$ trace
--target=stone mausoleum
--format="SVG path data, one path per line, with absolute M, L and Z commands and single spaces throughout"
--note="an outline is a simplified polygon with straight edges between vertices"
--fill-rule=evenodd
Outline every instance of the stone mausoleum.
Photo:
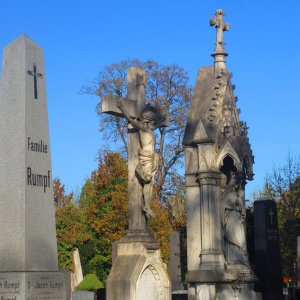
M 234 95 L 234 87 L 231 82 L 232 75 L 227 69 L 225 60 L 227 56 L 224 46 L 223 37 L 223 32 L 229 30 L 229 24 L 225 23 L 223 19 L 224 14 L 223 10 L 217 10 L 214 18 L 210 20 L 211 26 L 215 26 L 217 31 L 216 47 L 212 55 L 214 59 L 214 65 L 200 68 L 197 79 L 184 138 L 186 170 L 186 191 L 188 267 L 187 280 L 189 287 L 189 300 L 236 299 L 256 299 L 256 295 L 253 289 L 255 278 L 248 261 L 245 231 L 245 186 L 247 181 L 253 179 L 252 165 L 254 161 L 247 133 L 248 127 L 239 117 L 240 112 L 236 105 L 237 99 Z

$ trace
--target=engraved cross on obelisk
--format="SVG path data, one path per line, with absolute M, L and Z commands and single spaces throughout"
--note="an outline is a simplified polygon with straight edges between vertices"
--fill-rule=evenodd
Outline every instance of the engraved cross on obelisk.
M 228 54 L 225 51 L 223 37 L 223 31 L 229 31 L 229 24 L 224 22 L 223 18 L 225 15 L 224 11 L 220 9 L 218 9 L 215 13 L 215 18 L 211 18 L 210 21 L 210 26 L 215 26 L 217 30 L 216 31 L 216 46 L 213 54 L 212 55 L 215 59 L 215 65 L 222 68 L 226 68 L 225 63 L 225 58 Z
M 33 71 L 29 70 L 27 71 L 28 73 L 28 75 L 32 75 L 34 78 L 34 99 L 38 99 L 37 84 L 37 78 L 42 78 L 43 76 L 42 74 L 38 73 L 37 74 L 37 69 L 36 64 L 33 64 Z
M 146 232 L 146 220 L 142 210 L 143 204 L 143 197 L 142 188 L 135 173 L 138 162 L 138 153 L 140 146 L 139 136 L 137 131 L 129 123 L 128 128 L 128 186 L 129 208 L 129 232 L 141 233 Z M 118 107 L 118 100 L 122 100 L 124 106 L 132 118 L 137 118 L 140 114 L 145 105 L 145 85 L 146 79 L 144 70 L 136 68 L 129 68 L 127 71 L 127 98 L 111 95 L 104 95 L 102 98 L 102 113 L 107 113 L 121 117 L 125 117 L 122 112 Z

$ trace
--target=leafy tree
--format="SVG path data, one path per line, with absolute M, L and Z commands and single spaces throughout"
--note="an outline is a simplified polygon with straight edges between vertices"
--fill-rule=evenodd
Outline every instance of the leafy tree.
M 58 253 L 59 265 L 61 269 L 67 269 L 73 271 L 74 264 L 73 263 L 73 251 L 80 246 L 90 240 L 90 236 L 86 230 L 83 220 L 83 215 L 81 211 L 76 204 L 72 203 L 73 197 L 73 193 L 67 195 L 65 194 L 64 185 L 61 184 L 60 179 L 56 178 L 53 182 L 54 192 L 54 201 L 56 209 L 56 229 L 58 249 Z
M 55 178 L 54 180 L 53 178 L 53 183 L 54 199 L 54 203 L 55 207 L 59 207 L 61 208 L 66 206 L 73 201 L 73 197 L 74 195 L 72 191 L 69 195 L 66 195 L 65 192 L 65 187 L 61 182 L 59 178 Z
M 169 237 L 173 230 L 172 229 L 171 223 L 169 217 L 169 211 L 157 198 L 152 201 L 152 203 L 151 207 L 155 215 L 155 218 L 151 218 L 148 223 L 149 228 L 151 232 L 155 239 L 159 240 L 161 244 L 161 254 L 163 261 L 167 262 L 168 264 L 169 258 L 170 248 Z
M 294 156 L 290 153 L 288 153 L 285 163 L 279 166 L 275 166 L 270 174 L 266 176 L 265 191 L 269 197 L 276 199 L 278 211 L 278 220 L 282 261 L 283 271 L 284 275 L 287 276 L 295 275 L 296 268 L 297 250 L 296 244 L 297 238 L 300 234 L 300 159 Z
M 112 253 L 111 245 L 113 241 L 117 240 L 124 236 L 128 227 L 128 207 L 127 184 L 127 165 L 125 160 L 120 154 L 111 152 L 104 152 L 99 154 L 99 165 L 97 170 L 92 173 L 91 178 L 88 179 L 83 187 L 79 202 L 80 207 L 84 214 L 86 223 L 93 238 L 88 243 L 83 245 L 79 249 L 82 255 L 83 268 L 85 273 L 96 273 L 102 282 L 105 282 L 111 267 Z
M 185 71 L 177 65 L 162 65 L 153 60 L 141 61 L 137 59 L 129 59 L 113 64 L 100 71 L 98 76 L 91 85 L 83 87 L 80 92 L 94 94 L 100 97 L 105 94 L 112 94 L 122 96 L 127 95 L 126 86 L 126 76 L 128 67 L 138 67 L 144 69 L 147 77 L 146 94 L 146 101 L 157 107 L 162 105 L 169 111 L 170 126 L 160 128 L 158 133 L 156 147 L 161 157 L 157 173 L 156 188 L 161 200 L 166 200 L 169 195 L 176 193 L 176 186 L 172 185 L 174 176 L 182 179 L 175 168 L 182 164 L 183 151 L 182 142 L 183 135 L 191 100 L 191 88 L 188 83 L 189 79 Z M 127 153 L 127 121 L 123 118 L 119 118 L 111 115 L 101 114 L 101 97 L 96 109 L 100 118 L 100 129 L 104 134 L 105 137 L 115 142 L 121 140 L 125 150 Z
M 283 262 L 283 271 L 284 275 L 289 276 L 296 276 L 297 256 L 297 237 L 300 236 L 300 176 L 291 185 L 287 191 L 283 191 L 282 196 L 278 202 L 278 218 L 280 238 L 281 248 L 281 254 Z

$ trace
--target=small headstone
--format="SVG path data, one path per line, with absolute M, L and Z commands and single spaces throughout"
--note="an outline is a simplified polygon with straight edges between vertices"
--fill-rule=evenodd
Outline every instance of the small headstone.
M 255 271 L 259 281 L 256 288 L 261 292 L 263 299 L 283 300 L 282 279 L 281 261 L 277 215 L 277 209 L 275 201 L 271 200 L 259 200 L 254 202 L 254 225 L 255 247 L 255 263 L 256 267 Z
M 188 290 L 179 290 L 181 291 L 176 291 L 172 292 L 172 300 L 188 300 Z
M 71 287 L 72 291 L 76 289 L 75 288 L 83 279 L 83 275 L 81 263 L 78 249 L 75 249 L 73 252 L 73 258 L 74 268 L 74 272 L 71 272 Z
M 16 40 L 7 46 L 3 52 L 2 73 L 0 95 L 0 165 L 0 207 L 0 298 L 17 300 L 30 299 L 44 300 L 48 299 L 65 300 L 66 296 L 64 274 L 58 271 L 57 244 L 56 239 L 55 216 L 53 201 L 53 193 L 49 135 L 43 50 L 24 34 Z
M 178 232 L 173 232 L 170 236 L 170 275 L 172 292 L 174 291 L 183 290 L 182 276 L 181 263 L 181 248 L 180 233 Z
M 299 290 L 300 288 L 300 236 L 298 237 L 297 238 L 297 286 Z
M 94 300 L 95 298 L 95 294 L 94 292 L 84 291 L 73 291 L 72 294 L 72 300 Z

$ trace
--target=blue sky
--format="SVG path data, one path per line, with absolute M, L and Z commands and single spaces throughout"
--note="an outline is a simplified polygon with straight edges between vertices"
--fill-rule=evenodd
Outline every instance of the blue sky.
M 233 74 L 232 82 L 236 85 L 235 95 L 239 97 L 238 106 L 242 110 L 241 119 L 247 122 L 250 127 L 249 135 L 256 161 L 254 168 L 255 180 L 248 185 L 248 193 L 262 186 L 264 177 L 267 171 L 271 170 L 273 165 L 283 163 L 289 149 L 297 156 L 300 152 L 299 130 L 300 100 L 299 18 L 300 0 L 251 0 L 219 0 L 157 1 L 116 0 L 107 1 L 97 0 L 75 1 L 64 0 L 56 1 L 15 0 L 2 2 L 1 6 L 0 49 L 23 33 L 27 34 L 45 50 L 45 57 L 53 171 L 54 176 L 59 176 L 68 191 L 74 190 L 78 193 L 85 179 L 97 165 L 96 157 L 98 149 L 105 146 L 105 142 L 98 131 L 98 120 L 95 109 L 98 98 L 79 94 L 80 87 L 96 77 L 99 70 L 112 63 L 128 58 L 153 59 L 163 64 L 178 64 L 187 71 L 193 85 L 199 67 L 211 65 L 215 39 L 215 29 L 209 27 L 209 19 L 213 16 L 216 9 L 222 8 L 231 27 L 230 32 L 225 33 L 226 50 L 229 54 L 227 61 L 228 68 Z

